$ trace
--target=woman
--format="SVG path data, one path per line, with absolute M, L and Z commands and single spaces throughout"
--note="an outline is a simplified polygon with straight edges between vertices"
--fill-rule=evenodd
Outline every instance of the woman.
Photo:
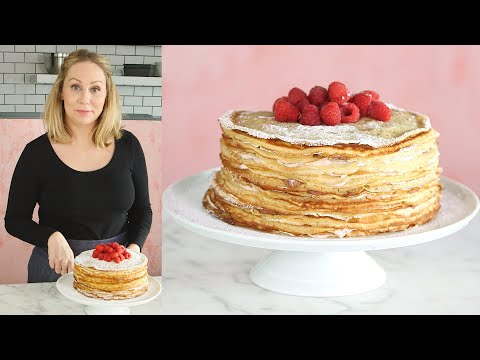
M 55 281 L 62 275 L 73 270 L 74 257 L 84 250 L 93 249 L 98 243 L 117 242 L 124 245 L 130 250 L 140 252 L 151 227 L 152 213 L 149 197 L 146 164 L 142 148 L 137 138 L 121 127 L 121 107 L 107 59 L 95 53 L 83 49 L 73 52 L 65 59 L 45 106 L 44 121 L 46 132 L 26 145 L 18 161 L 12 178 L 5 218 L 5 226 L 8 233 L 35 246 L 28 264 L 28 283 Z M 32 221 L 32 215 L 37 202 L 39 206 L 39 223 Z

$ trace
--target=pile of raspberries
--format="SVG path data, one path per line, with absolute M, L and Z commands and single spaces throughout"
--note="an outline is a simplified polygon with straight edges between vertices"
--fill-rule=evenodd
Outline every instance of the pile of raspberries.
M 366 117 L 385 122 L 389 121 L 391 114 L 390 108 L 383 102 L 379 100 L 379 94 L 370 90 L 363 91 L 351 96 L 345 84 L 338 82 L 331 82 L 327 89 L 321 86 L 314 86 L 307 95 L 304 91 L 297 87 L 292 88 L 287 95 L 277 99 L 273 105 L 273 112 L 277 121 L 284 122 L 298 122 L 303 125 L 326 125 L 333 126 L 342 123 L 353 123 L 358 121 L 362 117 Z

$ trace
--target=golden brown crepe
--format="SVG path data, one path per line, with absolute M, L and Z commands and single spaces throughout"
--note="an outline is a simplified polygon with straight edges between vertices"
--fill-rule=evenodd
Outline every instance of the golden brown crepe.
M 230 111 L 221 118 L 222 136 L 220 144 L 222 167 L 215 175 L 203 200 L 204 207 L 215 216 L 231 224 L 269 232 L 303 236 L 361 236 L 401 230 L 427 222 L 433 218 L 440 208 L 441 185 L 439 179 L 441 172 L 437 139 L 439 135 L 430 125 L 429 119 L 424 115 L 393 108 L 391 121 L 385 123 L 365 117 L 353 124 L 306 126 L 296 123 L 281 123 L 274 120 L 271 112 Z
M 93 250 L 89 250 L 82 253 L 75 258 L 74 269 L 73 273 L 74 281 L 73 287 L 82 294 L 89 297 L 107 300 L 118 300 L 134 298 L 139 296 L 146 292 L 148 285 L 147 258 L 142 254 L 131 252 L 132 256 L 130 259 L 126 259 L 117 264 L 114 261 L 108 262 L 91 257 Z

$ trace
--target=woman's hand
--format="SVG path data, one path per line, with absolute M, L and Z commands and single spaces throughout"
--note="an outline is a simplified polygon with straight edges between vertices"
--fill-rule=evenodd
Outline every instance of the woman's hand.
M 140 247 L 136 244 L 132 244 L 134 243 L 127 245 L 127 249 L 128 249 L 135 252 L 140 253 Z
M 49 264 L 52 269 L 58 274 L 64 275 L 68 272 L 73 271 L 74 260 L 74 256 L 73 252 L 65 238 L 61 233 L 57 231 L 50 236 L 48 240 L 48 254 Z

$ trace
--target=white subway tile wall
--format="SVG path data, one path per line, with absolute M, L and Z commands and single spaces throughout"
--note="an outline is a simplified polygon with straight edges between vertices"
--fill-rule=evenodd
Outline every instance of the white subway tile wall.
M 31 45 L 0 45 L 0 112 L 43 112 L 46 99 L 53 85 L 43 84 L 35 84 L 31 82 L 31 74 L 47 74 L 43 54 L 53 52 L 71 52 L 75 50 L 85 48 L 108 57 L 114 76 L 123 76 L 123 64 L 151 64 L 162 61 L 162 46 L 158 45 Z M 147 114 L 156 117 L 162 117 L 162 86 L 131 86 L 116 85 L 122 102 L 122 112 L 126 114 Z

